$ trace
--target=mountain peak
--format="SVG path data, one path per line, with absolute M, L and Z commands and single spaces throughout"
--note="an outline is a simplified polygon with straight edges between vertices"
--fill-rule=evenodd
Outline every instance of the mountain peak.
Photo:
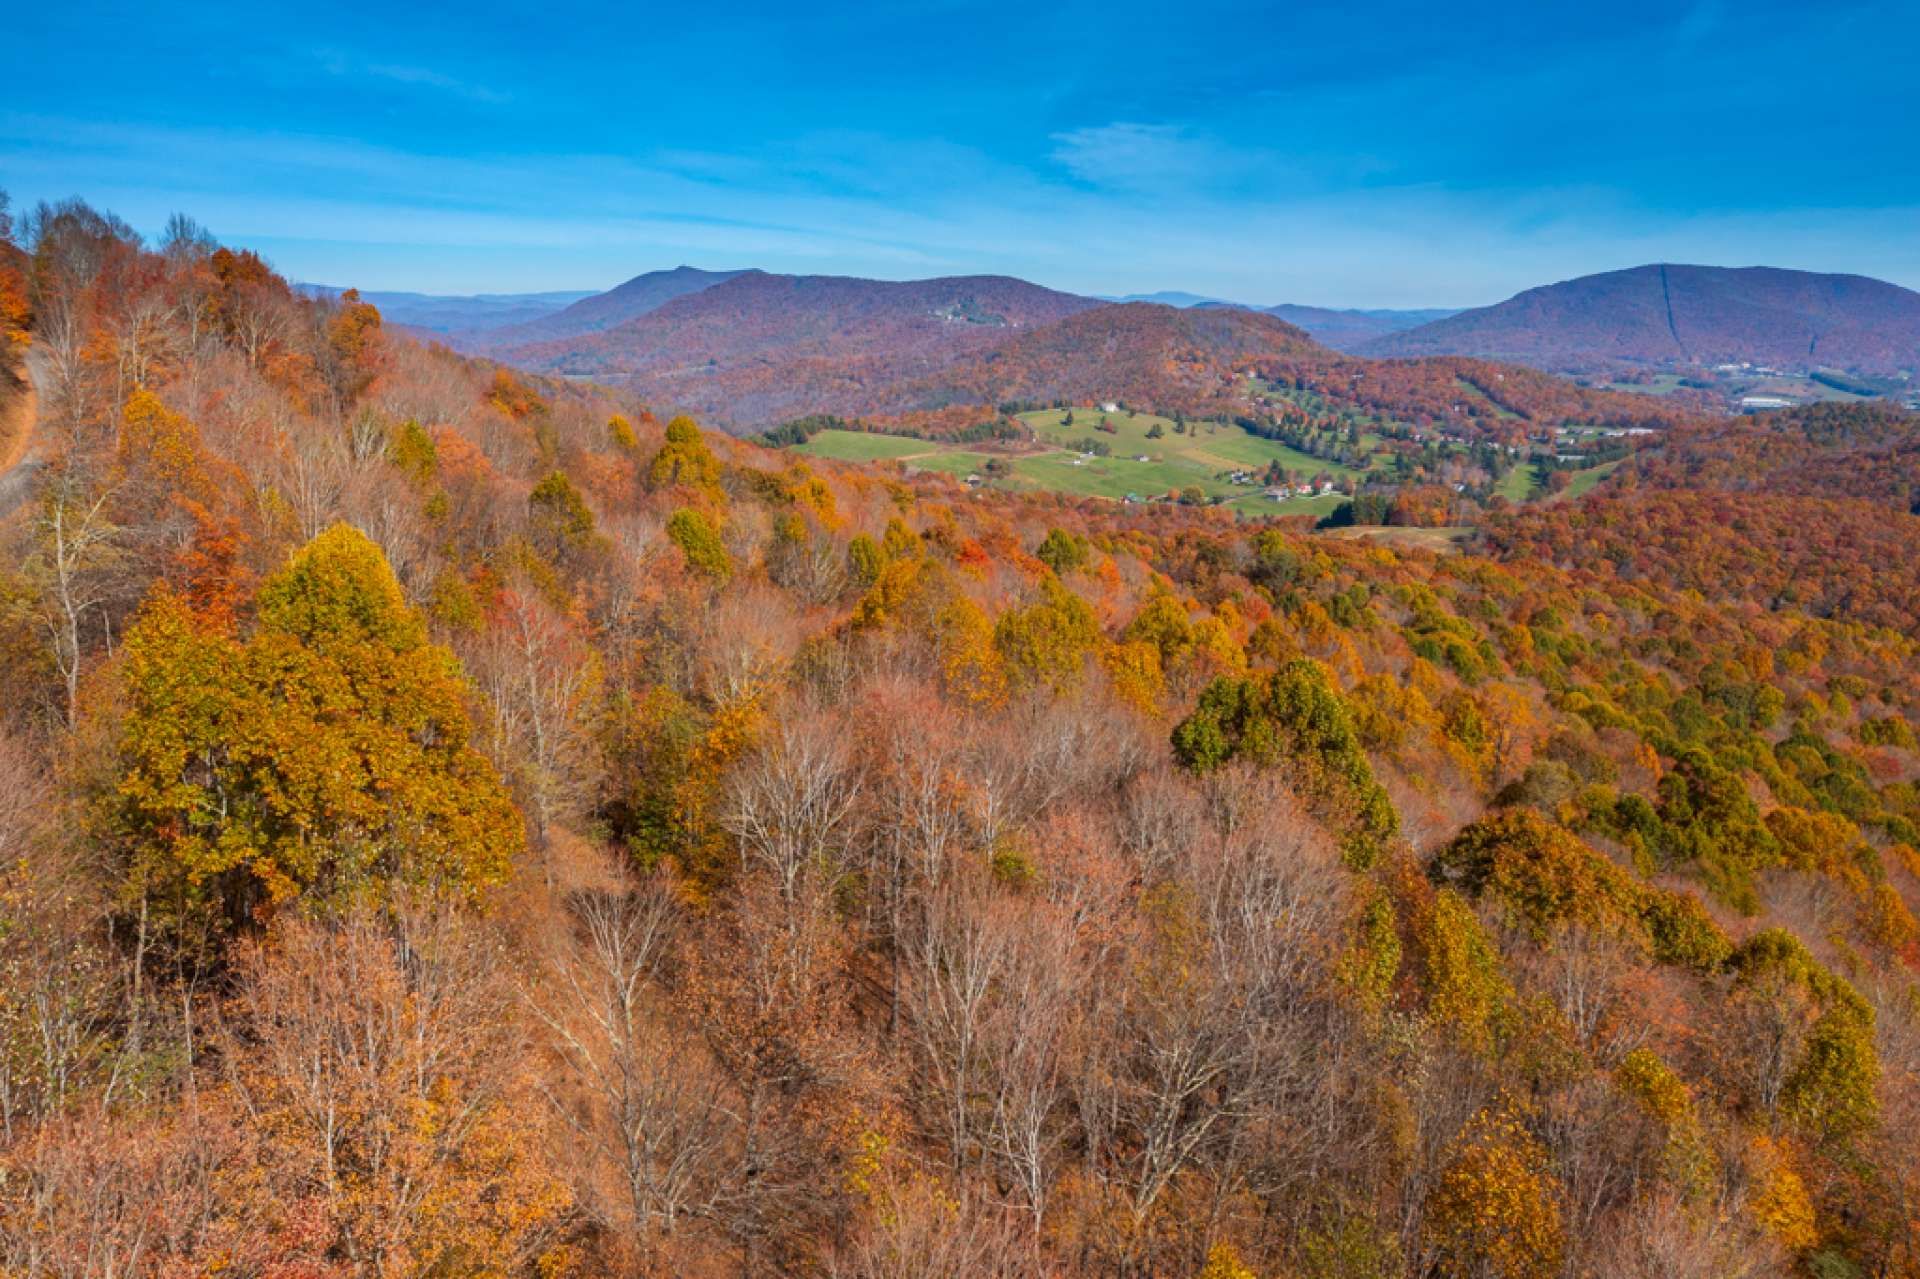
M 1920 294 L 1870 277 L 1761 266 L 1737 268 L 1654 262 L 1528 289 L 1495 306 L 1478 308 L 1363 344 L 1357 350 L 1371 356 L 1461 354 L 1511 360 L 1554 371 L 1586 371 L 1610 365 L 1705 366 L 1720 363 L 1759 363 L 1799 371 L 1826 366 L 1870 373 L 1895 373 L 1920 367 Z

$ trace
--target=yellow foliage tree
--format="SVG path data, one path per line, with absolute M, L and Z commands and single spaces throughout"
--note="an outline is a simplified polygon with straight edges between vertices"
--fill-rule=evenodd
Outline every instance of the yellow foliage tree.
M 1451 1146 L 1447 1161 L 1427 1202 L 1423 1236 L 1435 1259 L 1434 1273 L 1456 1279 L 1548 1279 L 1559 1272 L 1564 1246 L 1563 1226 L 1544 1146 L 1532 1135 L 1509 1106 L 1485 1109 L 1475 1116 Z
M 1813 1205 L 1803 1180 L 1790 1163 L 1787 1149 L 1762 1135 L 1754 1139 L 1755 1193 L 1750 1203 L 1750 1212 L 1763 1230 L 1784 1248 L 1797 1251 L 1812 1247 L 1818 1239 Z
M 646 478 L 649 486 L 656 489 L 677 486 L 717 491 L 721 473 L 720 463 L 707 446 L 697 426 L 690 418 L 679 416 L 669 421 L 665 430 L 665 440 L 648 465 Z
M 1145 714 L 1156 715 L 1160 713 L 1165 692 L 1165 682 L 1159 648 L 1149 642 L 1136 640 L 1107 645 L 1101 651 L 1100 661 L 1115 692 L 1124 700 Z
M 994 705 L 1004 697 L 1006 686 L 1005 666 L 994 644 L 994 626 L 984 610 L 965 594 L 957 592 L 934 620 L 935 634 L 943 679 L 949 693 L 963 701 L 980 705 Z
M 525 838 L 519 816 L 492 765 L 472 744 L 464 678 L 452 653 L 428 642 L 423 622 L 406 603 L 380 549 L 351 527 L 334 526 L 301 550 L 258 596 L 258 625 L 245 641 L 216 631 L 166 593 L 152 599 L 126 638 L 121 679 L 126 707 L 120 730 L 118 781 L 104 802 L 105 824 L 122 851 L 131 890 L 171 917 L 209 911 L 230 927 L 303 894 L 342 900 L 365 895 L 394 879 L 471 896 L 504 879 Z
M 1210 1249 L 1206 1263 L 1198 1273 L 1196 1279 L 1258 1279 L 1255 1273 L 1243 1263 L 1237 1252 L 1229 1243 L 1218 1243 Z

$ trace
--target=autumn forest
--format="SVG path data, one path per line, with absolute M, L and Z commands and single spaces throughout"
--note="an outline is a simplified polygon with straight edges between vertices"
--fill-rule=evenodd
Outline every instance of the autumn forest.
M 913 377 L 992 419 L 1114 391 L 1155 414 L 1247 413 L 1247 384 L 1279 408 L 1253 425 L 1362 439 L 1357 415 L 1412 424 L 1385 442 L 1406 482 L 1338 520 L 972 485 L 936 470 L 806 456 L 675 411 L 667 391 L 514 368 L 390 324 L 357 292 L 318 298 L 182 217 L 153 238 L 78 200 L 0 212 L 0 1275 L 29 1277 L 1172 1276 L 1199 1279 L 1896 1279 L 1920 1267 L 1920 417 L 1878 400 L 1740 418 L 1458 358 L 1385 363 L 1327 351 L 1287 324 L 1138 307 L 1083 311 Z M 1514 446 L 1574 423 L 1614 433 L 1596 488 L 1513 502 L 1491 492 Z M 864 386 L 874 366 L 835 363 L 824 386 Z

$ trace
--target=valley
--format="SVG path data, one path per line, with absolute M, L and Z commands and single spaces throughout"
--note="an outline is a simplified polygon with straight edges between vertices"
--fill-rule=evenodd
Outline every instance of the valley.
M 832 427 L 811 431 L 800 443 L 778 436 L 794 453 L 839 461 L 895 464 L 907 472 L 924 471 L 954 476 L 972 487 L 1106 499 L 1129 503 L 1222 507 L 1244 518 L 1331 516 L 1362 491 L 1389 496 L 1403 486 L 1442 485 L 1470 502 L 1556 500 L 1583 495 L 1616 469 L 1623 437 L 1577 427 L 1547 428 L 1538 444 L 1489 448 L 1438 433 L 1421 437 L 1408 425 L 1355 414 L 1319 432 L 1295 431 L 1288 440 L 1250 429 L 1243 421 L 1165 416 L 1119 407 L 1086 404 L 1014 413 L 1001 418 L 993 441 L 965 446 L 951 439 Z M 1279 393 L 1265 387 L 1254 396 L 1272 404 Z
M 1261 438 L 1232 423 L 1179 419 L 1122 409 L 1083 405 L 1064 409 L 1029 411 L 1014 416 L 1028 437 L 1016 443 L 970 450 L 888 434 L 826 430 L 795 447 L 799 453 L 842 460 L 890 460 L 908 468 L 941 472 L 1009 491 L 1037 490 L 1134 502 L 1175 501 L 1226 506 L 1246 514 L 1326 514 L 1339 504 L 1342 484 L 1349 488 L 1368 469 L 1317 458 L 1279 442 Z

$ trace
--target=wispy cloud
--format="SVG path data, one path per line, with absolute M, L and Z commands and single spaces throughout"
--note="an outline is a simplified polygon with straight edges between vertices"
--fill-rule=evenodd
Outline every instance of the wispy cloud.
M 452 96 L 474 102 L 496 105 L 508 103 L 511 96 L 484 85 L 472 82 L 429 67 L 376 60 L 341 48 L 324 48 L 313 51 L 313 59 L 325 74 L 344 79 L 371 79 Z
M 278 129 L 187 127 L 0 111 L 0 170 L 20 203 L 79 192 L 152 232 L 175 210 L 192 213 L 226 239 L 260 249 L 298 278 L 445 293 L 608 285 L 637 272 L 676 263 L 906 277 L 999 270 L 1078 291 L 1116 293 L 1176 287 L 1259 302 L 1300 301 L 1347 305 L 1458 305 L 1486 303 L 1544 281 L 1649 261 L 1762 262 L 1920 282 L 1920 243 L 1909 234 L 1920 208 L 1701 210 L 1680 218 L 1597 183 L 1458 189 L 1434 182 L 1330 190 L 1269 174 L 1285 170 L 1257 148 L 1237 149 L 1167 125 L 1106 126 L 1032 138 L 1036 160 L 1023 164 L 940 138 L 829 132 L 771 138 L 734 150 L 539 151 L 508 145 L 481 154 Z M 1256 166 L 1261 182 L 1231 178 Z
M 1177 125 L 1116 122 L 1052 134 L 1052 158 L 1074 177 L 1093 186 L 1130 191 L 1163 190 L 1185 184 L 1209 183 L 1243 167 L 1233 152 L 1217 142 L 1196 136 Z

